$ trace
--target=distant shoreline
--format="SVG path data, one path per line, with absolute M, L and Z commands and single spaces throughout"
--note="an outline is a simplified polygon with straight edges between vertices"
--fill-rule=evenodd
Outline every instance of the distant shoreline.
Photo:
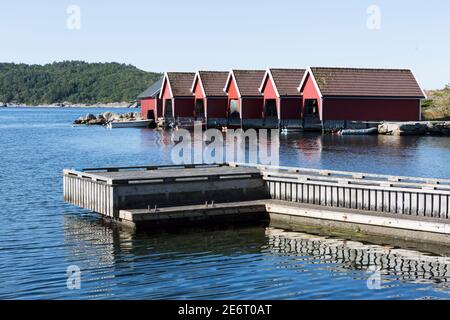
M 132 104 L 124 102 L 117 102 L 115 103 L 107 103 L 85 104 L 79 104 L 59 103 L 39 105 L 18 104 L 14 104 L 0 105 L 1 107 L 12 108 L 59 108 L 115 108 L 128 108 L 132 109 L 137 108 L 136 104 Z

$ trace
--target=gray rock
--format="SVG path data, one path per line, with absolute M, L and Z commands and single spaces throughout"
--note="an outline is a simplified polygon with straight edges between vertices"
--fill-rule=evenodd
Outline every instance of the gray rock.
M 141 118 L 140 117 L 140 113 L 138 112 L 129 112 L 124 114 L 123 113 L 122 117 L 128 120 L 137 119 Z
M 94 115 L 90 113 L 89 113 L 85 116 L 85 120 L 89 122 L 89 121 L 94 120 L 96 119 L 95 115 Z
M 124 118 L 129 119 L 133 117 L 133 112 L 130 112 L 126 113 L 122 115 L 123 117 Z
M 137 119 L 141 119 L 141 113 L 139 112 L 134 112 L 134 118 Z
M 411 135 L 423 135 L 427 133 L 428 129 L 427 123 L 423 122 L 387 122 L 379 125 L 378 130 L 379 134 L 394 135 L 398 136 Z
M 102 114 L 104 119 L 107 121 L 117 120 L 119 117 L 119 115 L 115 113 L 111 112 L 105 112 Z
M 389 127 L 387 123 L 383 123 L 378 126 L 378 133 L 381 134 L 388 134 L 388 131 Z
M 112 113 L 110 112 L 103 112 L 105 113 L 100 113 L 102 114 L 98 115 L 107 120 L 111 118 L 112 118 Z
M 446 121 L 448 122 L 442 121 L 444 122 L 428 122 L 427 124 L 427 128 L 428 132 L 432 135 L 450 135 L 450 122 Z
M 73 124 L 85 124 L 86 122 L 84 118 L 85 117 L 80 117 L 74 121 Z

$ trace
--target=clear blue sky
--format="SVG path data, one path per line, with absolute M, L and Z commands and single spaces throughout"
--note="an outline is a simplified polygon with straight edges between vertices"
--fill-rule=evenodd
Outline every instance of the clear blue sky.
M 64 60 L 114 61 L 132 64 L 147 71 L 163 71 L 207 69 L 227 70 L 231 68 L 244 68 L 334 66 L 412 68 L 422 85 L 429 89 L 441 87 L 450 82 L 450 2 L 446 0 L 409 1 L 403 0 L 355 0 L 335 1 L 315 0 L 311 1 L 293 0 L 266 1 L 234 0 L 221 1 L 211 0 L 165 0 L 157 1 L 129 0 L 125 1 L 87 0 L 0 0 L 0 62 L 45 63 Z M 71 30 L 66 27 L 67 7 L 72 4 L 81 7 L 81 30 Z M 380 30 L 367 29 L 367 8 L 374 4 L 381 9 Z

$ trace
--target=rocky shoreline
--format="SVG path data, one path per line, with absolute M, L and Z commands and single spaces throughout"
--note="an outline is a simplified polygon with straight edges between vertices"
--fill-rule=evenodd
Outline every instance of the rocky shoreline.
M 403 136 L 410 135 L 425 135 L 446 136 L 450 136 L 450 121 L 422 121 L 418 122 L 387 122 L 383 123 L 378 126 L 378 133 L 385 135 Z
M 13 108 L 138 108 L 139 104 L 135 102 L 131 104 L 128 102 L 100 103 L 92 104 L 76 104 L 67 102 L 41 105 L 15 104 L 17 103 L 6 103 L 0 102 L 0 107 Z
M 113 112 L 105 112 L 97 115 L 90 113 L 86 114 L 86 116 L 79 118 L 72 123 L 75 125 L 105 125 L 112 121 L 116 122 L 141 120 L 141 114 L 138 112 L 130 112 L 122 114 L 118 114 Z

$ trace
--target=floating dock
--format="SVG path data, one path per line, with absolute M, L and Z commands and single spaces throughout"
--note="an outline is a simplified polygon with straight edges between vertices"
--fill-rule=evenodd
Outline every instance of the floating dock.
M 109 219 L 133 228 L 144 228 L 168 226 L 178 226 L 266 221 L 287 228 L 297 225 L 308 225 L 318 227 L 353 231 L 420 241 L 450 244 L 450 179 L 440 179 L 392 176 L 362 173 L 228 163 L 213 165 L 150 166 L 98 168 L 75 170 L 64 170 L 64 200 L 72 204 L 99 213 Z

